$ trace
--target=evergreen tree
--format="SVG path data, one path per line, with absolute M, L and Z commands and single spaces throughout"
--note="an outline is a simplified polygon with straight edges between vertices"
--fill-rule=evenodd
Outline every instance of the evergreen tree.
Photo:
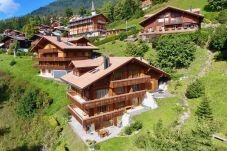
M 66 8 L 65 11 L 65 16 L 69 18 L 69 17 L 73 16 L 73 12 L 71 8 Z
M 205 97 L 200 104 L 197 109 L 196 113 L 197 117 L 200 122 L 205 121 L 211 121 L 213 120 L 213 116 L 211 106 L 210 108 L 209 100 Z

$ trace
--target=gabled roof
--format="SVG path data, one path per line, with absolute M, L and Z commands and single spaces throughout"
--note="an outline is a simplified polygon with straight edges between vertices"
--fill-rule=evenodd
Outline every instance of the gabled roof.
M 61 41 L 59 41 L 58 42 L 57 37 L 53 36 L 43 36 L 39 41 L 32 49 L 32 51 L 38 51 L 36 50 L 40 49 L 40 44 L 46 41 L 50 42 L 51 43 L 61 49 L 66 50 L 79 50 L 77 49 L 84 50 L 96 50 L 99 49 L 95 46 L 89 43 L 89 39 L 88 41 L 87 39 L 83 37 L 75 38 L 69 38 L 61 37 Z M 81 40 L 85 40 L 88 44 L 88 46 L 79 46 L 74 43 L 76 43 Z
M 188 11 L 190 10 L 185 10 L 171 6 L 168 6 L 164 8 L 156 13 L 151 15 L 144 20 L 145 21 L 140 22 L 140 25 L 144 25 L 144 23 L 145 23 L 149 20 L 160 14 L 164 11 L 168 10 L 169 9 L 178 11 L 186 13 L 200 18 L 202 19 L 205 17 L 203 15 L 196 13 Z
M 81 68 L 87 68 L 96 67 L 100 66 L 103 62 L 103 57 L 97 57 L 99 58 L 92 59 L 80 60 L 72 61 L 71 63 L 74 67 L 78 69 Z
M 62 77 L 61 79 L 67 83 L 79 89 L 84 89 L 105 76 L 109 75 L 110 74 L 124 65 L 130 62 L 130 61 L 134 61 L 139 63 L 147 67 L 152 69 L 161 74 L 168 77 L 170 75 L 165 72 L 150 65 L 143 61 L 133 57 L 110 57 L 110 65 L 108 68 L 104 69 L 104 65 L 103 62 L 97 67 L 90 71 L 80 76 L 75 76 L 72 71 L 68 74 Z M 100 63 L 97 61 L 101 58 L 96 58 L 98 59 L 93 61 L 95 62 L 96 62 Z M 87 62 L 89 62 L 89 59 L 88 61 L 84 61 L 84 63 Z M 77 66 L 81 66 L 80 63 L 79 65 L 75 65 Z M 92 63 L 92 60 L 90 60 L 91 61 Z M 78 62 L 73 62 L 76 63 Z

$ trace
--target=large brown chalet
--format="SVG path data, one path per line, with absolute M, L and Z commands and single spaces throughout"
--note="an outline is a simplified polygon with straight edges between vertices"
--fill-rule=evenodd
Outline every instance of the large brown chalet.
M 185 32 L 192 32 L 197 30 L 201 27 L 201 23 L 203 20 L 204 16 L 200 14 L 200 10 L 199 9 L 195 9 L 185 10 L 169 6 L 152 15 L 144 17 L 146 19 L 139 24 L 143 27 L 143 31 L 139 34 L 142 38 L 142 39 L 146 40 L 154 36 L 162 34 L 167 34 Z
M 168 74 L 150 65 L 143 60 L 138 59 L 133 57 L 98 57 L 100 58 L 77 61 L 72 61 L 71 66 L 73 67 L 73 71 L 65 75 L 61 79 L 70 85 L 70 89 L 67 94 L 69 99 L 72 101 L 72 104 L 68 106 L 68 109 L 74 119 L 76 119 L 83 127 L 85 131 L 98 130 L 112 125 L 119 126 L 122 116 L 127 110 L 135 107 L 141 105 L 144 97 L 147 91 L 156 91 L 158 88 L 158 83 L 160 78 L 169 76 Z
M 32 51 L 37 53 L 38 55 L 37 57 L 33 57 L 33 61 L 38 61 L 39 63 L 34 66 L 40 70 L 40 75 L 46 77 L 59 78 L 63 75 L 67 73 L 72 69 L 69 65 L 72 60 L 77 60 L 90 59 L 92 56 L 92 51 L 98 49 L 98 48 L 89 43 L 87 39 L 82 37 L 78 38 L 65 38 L 50 36 L 43 36 L 36 44 L 32 49 Z
M 105 36 L 106 32 L 106 25 L 109 20 L 102 14 L 96 14 L 96 12 L 93 1 L 92 2 L 92 12 L 91 16 L 82 17 L 75 17 L 71 19 L 68 27 L 69 29 L 69 34 L 72 35 L 81 35 L 89 37 L 101 36 Z

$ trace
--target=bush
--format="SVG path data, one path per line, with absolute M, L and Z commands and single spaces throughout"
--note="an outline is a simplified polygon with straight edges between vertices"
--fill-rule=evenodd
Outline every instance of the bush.
M 97 151 L 101 149 L 100 145 L 98 144 L 97 143 L 94 147 L 95 150 Z
M 131 126 L 133 130 L 137 131 L 141 129 L 142 129 L 143 126 L 141 122 L 137 121 L 135 122 L 134 122 Z
M 219 27 L 218 27 L 213 35 L 212 34 L 210 45 L 210 49 L 213 50 L 223 50 L 227 49 L 227 33 L 226 26 L 224 25 Z
M 121 32 L 118 36 L 120 41 L 121 41 L 125 40 L 128 36 L 126 32 Z
M 127 56 L 128 56 L 143 57 L 145 53 L 149 50 L 149 47 L 145 44 L 143 43 L 138 45 L 138 44 L 131 43 L 127 43 L 126 49 L 125 52 Z
M 10 66 L 14 66 L 16 63 L 15 59 L 14 61 L 13 59 L 9 64 Z
M 201 81 L 199 80 L 197 80 L 195 81 L 189 85 L 186 91 L 186 97 L 190 99 L 197 98 L 198 98 L 204 95 L 205 93 L 205 87 Z
M 132 126 L 127 126 L 129 127 L 126 127 L 124 131 L 126 135 L 131 135 L 133 131 L 131 127 Z
M 164 69 L 173 68 L 180 68 L 189 67 L 189 66 L 194 59 L 195 57 L 195 52 L 196 48 L 194 43 L 190 40 L 190 37 L 186 37 L 177 35 L 169 35 L 163 37 L 161 36 L 158 42 L 158 44 L 156 48 L 158 52 L 158 57 L 157 61 L 160 67 Z
M 227 9 L 224 10 L 219 13 L 218 19 L 219 23 L 224 24 L 226 24 L 227 22 Z

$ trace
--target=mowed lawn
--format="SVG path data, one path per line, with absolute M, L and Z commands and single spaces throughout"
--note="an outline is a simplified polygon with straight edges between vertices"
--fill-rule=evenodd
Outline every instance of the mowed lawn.
M 33 65 L 37 63 L 32 61 L 31 57 L 18 57 L 14 59 L 17 63 L 13 66 L 9 65 L 12 60 L 13 60 L 13 56 L 5 55 L 0 54 L 0 70 L 10 73 L 12 76 L 18 79 L 26 81 L 35 86 L 46 92 L 52 99 L 53 97 L 53 104 L 46 110 L 45 115 L 49 116 L 53 116 L 60 122 L 64 129 L 63 131 L 63 135 L 61 139 L 64 143 L 65 142 L 70 150 L 78 150 L 83 151 L 87 150 L 87 148 L 83 142 L 71 131 L 69 126 L 67 126 L 67 113 L 66 106 L 70 104 L 70 101 L 66 98 L 67 85 L 63 83 L 52 80 L 42 78 L 38 76 L 38 70 L 33 68 Z M 15 116 L 7 118 L 13 120 L 15 117 L 15 121 L 17 120 L 16 116 Z M 20 124 L 18 123 L 17 127 L 19 126 L 20 128 Z M 23 133 L 20 130 L 19 132 Z M 11 115 L 10 113 L 9 116 Z M 6 122 L 9 120 L 5 121 Z

